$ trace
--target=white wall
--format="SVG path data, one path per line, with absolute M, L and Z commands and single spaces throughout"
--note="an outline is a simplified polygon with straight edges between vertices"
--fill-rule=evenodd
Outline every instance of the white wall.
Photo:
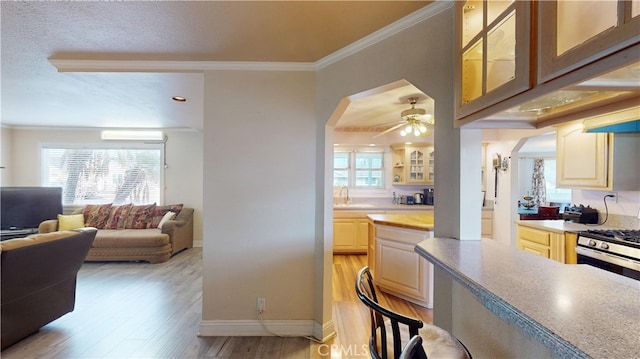
M 164 132 L 168 135 L 166 160 L 169 167 L 165 169 L 165 182 L 164 203 L 182 203 L 186 206 L 194 208 L 194 242 L 198 246 L 202 241 L 202 133 L 194 131 L 174 131 L 168 130 Z M 90 129 L 23 128 L 13 128 L 9 133 L 11 146 L 7 151 L 9 158 L 7 168 L 3 170 L 3 185 L 24 186 L 40 186 L 40 150 L 42 144 L 69 143 L 101 143 L 100 130 Z M 8 183 L 4 184 L 4 176 L 8 177 Z M 2 157 L 6 156 L 4 144 Z

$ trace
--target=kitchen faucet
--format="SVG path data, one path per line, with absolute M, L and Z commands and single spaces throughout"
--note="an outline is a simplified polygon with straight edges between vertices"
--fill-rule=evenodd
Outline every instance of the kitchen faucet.
M 346 186 L 342 186 L 339 193 L 339 197 L 342 197 L 343 195 L 343 190 L 346 190 L 346 196 L 344 202 L 346 204 L 348 204 L 350 200 L 349 195 L 349 188 Z

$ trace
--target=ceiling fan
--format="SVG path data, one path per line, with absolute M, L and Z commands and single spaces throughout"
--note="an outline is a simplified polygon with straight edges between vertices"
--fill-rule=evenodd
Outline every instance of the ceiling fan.
M 400 135 L 405 136 L 409 134 L 416 136 L 428 135 L 435 122 L 433 117 L 431 114 L 427 114 L 425 109 L 415 107 L 419 97 L 409 97 L 407 100 L 411 107 L 410 109 L 404 110 L 401 113 L 402 120 L 398 122 L 393 122 L 391 127 L 372 137 L 375 138 L 385 134 L 401 128 Z

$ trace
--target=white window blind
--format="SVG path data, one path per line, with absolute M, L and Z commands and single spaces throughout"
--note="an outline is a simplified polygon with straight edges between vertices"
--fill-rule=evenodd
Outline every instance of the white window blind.
M 41 181 L 43 186 L 58 186 L 63 188 L 63 205 L 101 204 L 106 203 L 122 204 L 127 203 L 141 204 L 154 203 L 161 203 L 161 193 L 163 173 L 163 152 L 161 146 L 155 145 L 147 145 L 143 147 L 117 148 L 59 146 L 43 146 L 41 150 Z
M 370 149 L 362 150 L 357 148 L 349 150 L 344 149 L 338 150 L 334 150 L 334 187 L 339 187 L 346 186 L 352 188 L 384 188 L 384 151 L 380 149 Z

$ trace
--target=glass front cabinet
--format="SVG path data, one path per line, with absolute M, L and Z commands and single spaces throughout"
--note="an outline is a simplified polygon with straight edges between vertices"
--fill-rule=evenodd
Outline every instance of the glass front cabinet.
M 530 75 L 531 21 L 532 3 L 528 1 L 494 1 L 470 0 L 465 2 L 456 2 L 457 53 L 456 60 L 456 118 L 461 118 L 496 103 L 531 87 Z
M 597 60 L 640 41 L 640 1 L 613 1 L 538 1 L 538 27 L 539 31 L 538 40 L 539 45 L 538 56 L 538 82 L 542 83 L 564 74 L 586 64 Z
M 400 145 L 392 145 L 393 175 L 393 184 L 400 185 L 433 184 L 434 180 L 434 146 L 425 144 L 415 145 L 408 145 L 402 144 Z

